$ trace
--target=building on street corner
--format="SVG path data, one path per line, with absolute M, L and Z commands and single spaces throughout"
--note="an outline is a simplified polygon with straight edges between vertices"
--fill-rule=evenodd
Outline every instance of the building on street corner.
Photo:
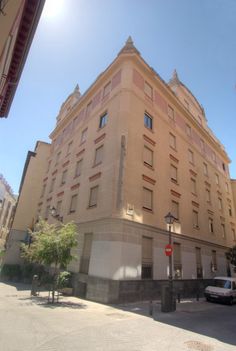
M 174 285 L 189 295 L 216 275 L 226 275 L 227 269 L 225 250 L 235 244 L 235 207 L 228 165 L 230 161 L 223 146 L 209 128 L 203 108 L 188 88 L 183 84 L 175 70 L 168 84 L 144 61 L 130 37 L 113 62 L 103 71 L 82 96 L 78 86 L 62 105 L 53 131 L 50 136 L 52 141 L 43 177 L 39 196 L 34 197 L 32 191 L 31 200 L 35 207 L 34 219 L 40 216 L 51 223 L 56 221 L 50 214 L 50 208 L 55 207 L 58 215 L 63 216 L 64 222 L 75 221 L 78 226 L 78 247 L 76 251 L 79 260 L 71 262 L 69 269 L 76 273 L 75 293 L 92 300 L 107 302 L 129 301 L 153 298 L 159 294 L 162 283 L 168 279 L 168 259 L 165 255 L 165 247 L 168 242 L 168 228 L 164 217 L 169 211 L 177 218 L 172 227 Z

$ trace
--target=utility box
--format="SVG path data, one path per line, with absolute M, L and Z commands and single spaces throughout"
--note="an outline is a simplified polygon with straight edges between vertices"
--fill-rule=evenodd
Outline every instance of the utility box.
M 161 311 L 164 312 L 174 312 L 176 309 L 176 302 L 175 295 L 172 289 L 172 293 L 171 294 L 171 290 L 169 286 L 163 286 L 161 290 Z

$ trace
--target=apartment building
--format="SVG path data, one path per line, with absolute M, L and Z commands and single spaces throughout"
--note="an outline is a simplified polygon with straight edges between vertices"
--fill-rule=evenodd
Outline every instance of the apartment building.
M 26 158 L 19 190 L 19 194 L 15 208 L 14 214 L 7 240 L 6 247 L 6 251 L 1 264 L 22 264 L 23 260 L 20 254 L 20 247 L 21 243 L 28 240 L 29 236 L 29 229 L 33 229 L 36 219 L 37 207 L 41 192 L 47 162 L 50 155 L 50 144 L 38 141 L 36 144 L 34 151 L 29 151 Z
M 13 192 L 10 186 L 6 180 L 3 176 L 4 175 L 0 175 L 0 251 L 5 249 L 5 244 L 9 229 L 11 225 L 14 212 L 15 209 L 16 197 L 13 193 Z
M 125 45 L 111 64 L 99 76 L 85 93 L 81 96 L 78 85 L 63 104 L 57 117 L 56 127 L 51 134 L 52 144 L 35 217 L 41 216 L 51 223 L 57 220 L 50 215 L 50 208 L 55 207 L 59 216 L 66 222 L 73 220 L 78 224 L 78 247 L 75 251 L 78 259 L 72 262 L 69 269 L 76 273 L 75 292 L 91 299 L 104 302 L 129 301 L 157 296 L 160 292 L 161 284 L 168 279 L 168 259 L 165 255 L 165 246 L 168 242 L 168 230 L 164 217 L 169 211 L 177 218 L 172 226 L 173 248 L 173 267 L 175 284 L 191 295 L 196 287 L 217 275 L 225 275 L 227 268 L 225 251 L 235 243 L 235 212 L 228 166 L 230 161 L 223 146 L 208 127 L 204 110 L 192 93 L 180 80 L 176 71 L 168 84 L 145 62 L 129 37 Z

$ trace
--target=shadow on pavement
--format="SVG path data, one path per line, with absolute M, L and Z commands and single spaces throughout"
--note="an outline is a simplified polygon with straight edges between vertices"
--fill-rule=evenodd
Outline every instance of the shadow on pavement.
M 177 308 L 175 312 L 169 313 L 165 313 L 161 312 L 161 302 L 153 302 L 153 306 L 151 307 L 149 302 L 143 302 L 135 304 L 117 305 L 115 307 L 120 309 L 152 318 L 155 321 L 199 334 L 218 340 L 226 344 L 236 345 L 236 335 L 235 331 L 236 319 L 236 304 L 232 306 L 220 304 L 209 303 L 202 299 L 199 301 L 184 301 L 180 303 L 177 303 Z
M 70 301 L 63 300 L 63 297 L 60 298 L 58 302 L 56 300 L 53 304 L 50 302 L 48 302 L 48 298 L 45 296 L 30 296 L 28 297 L 19 297 L 18 300 L 27 302 L 31 302 L 41 307 L 52 309 L 61 308 L 80 309 L 86 309 L 87 307 L 87 305 L 86 304 L 78 303 Z

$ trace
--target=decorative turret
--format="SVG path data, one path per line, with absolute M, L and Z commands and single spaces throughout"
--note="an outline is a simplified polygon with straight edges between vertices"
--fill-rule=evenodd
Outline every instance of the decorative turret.
M 172 77 L 169 82 L 170 87 L 172 85 L 179 85 L 181 83 L 178 76 L 176 69 L 174 69 Z
M 129 36 L 124 46 L 120 51 L 118 55 L 122 54 L 123 53 L 138 53 L 136 54 L 140 55 L 139 51 L 136 48 L 133 43 L 133 41 L 131 37 L 132 36 Z

